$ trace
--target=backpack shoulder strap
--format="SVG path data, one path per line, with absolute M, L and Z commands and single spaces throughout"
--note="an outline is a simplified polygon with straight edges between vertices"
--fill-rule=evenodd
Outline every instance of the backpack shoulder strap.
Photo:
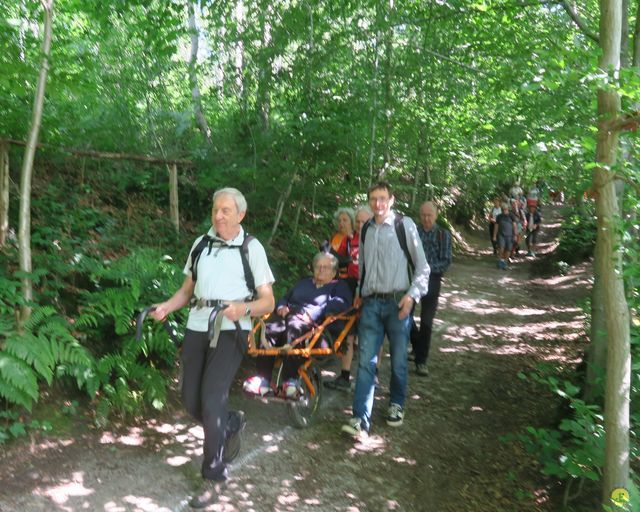
M 193 249 L 190 255 L 191 265 L 190 270 L 192 275 L 192 279 L 194 283 L 197 281 L 197 268 L 200 257 L 205 247 L 209 246 L 209 254 L 211 251 L 213 240 L 211 237 L 205 234 L 195 247 Z
M 232 246 L 239 250 L 242 263 L 245 280 L 252 297 L 255 295 L 255 280 L 249 263 L 248 254 L 248 244 L 256 238 L 246 233 L 242 243 L 240 246 Z M 208 247 L 209 254 L 212 250 L 213 238 L 205 234 L 192 251 L 190 257 L 191 261 L 191 265 L 190 269 L 193 281 L 197 282 L 197 268 L 200 257 L 204 249 Z M 225 248 L 230 246 L 221 246 Z
M 365 239 L 366 233 L 369 227 L 373 221 L 373 217 L 365 222 L 361 229 L 359 241 L 358 251 L 358 258 L 362 263 L 359 282 L 359 289 L 361 290 L 364 283 L 364 278 L 366 271 L 364 253 Z
M 256 290 L 255 284 L 255 280 L 249 263 L 248 256 L 248 246 L 251 241 L 255 239 L 252 235 L 246 234 L 242 244 L 240 247 L 240 252 L 243 268 L 245 280 L 248 288 L 251 294 L 251 298 L 254 298 Z
M 415 264 L 411 255 L 409 252 L 408 247 L 407 241 L 406 232 L 403 221 L 404 217 L 402 214 L 396 213 L 394 221 L 395 229 L 398 240 L 401 247 L 404 253 L 412 272 L 415 270 Z

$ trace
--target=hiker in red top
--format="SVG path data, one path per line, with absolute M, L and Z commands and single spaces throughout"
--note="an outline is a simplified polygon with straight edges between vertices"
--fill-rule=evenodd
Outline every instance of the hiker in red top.
M 359 279 L 358 255 L 359 249 L 360 231 L 365 222 L 369 220 L 373 215 L 369 206 L 365 204 L 359 207 L 356 211 L 356 230 L 350 244 L 350 250 L 351 260 L 347 266 L 348 279 L 352 278 Z M 350 390 L 350 369 L 354 353 L 355 332 L 347 336 L 346 345 L 346 351 L 343 355 L 341 361 L 341 372 L 335 379 L 331 380 L 325 381 L 325 386 L 331 389 L 337 389 L 345 391 Z M 378 360 L 380 363 L 381 357 Z
M 330 242 L 330 251 L 338 259 L 339 267 L 338 277 L 346 281 L 354 296 L 357 283 L 358 275 L 357 252 L 357 240 L 354 246 L 354 239 L 357 235 L 355 228 L 355 214 L 353 208 L 341 207 L 335 211 L 334 218 L 337 231 L 333 236 Z

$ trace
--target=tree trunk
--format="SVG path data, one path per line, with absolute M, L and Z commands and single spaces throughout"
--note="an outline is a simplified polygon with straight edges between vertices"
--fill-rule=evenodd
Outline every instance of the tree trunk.
M 383 143 L 383 166 L 380 175 L 382 179 L 391 164 L 391 151 L 390 144 L 392 128 L 392 118 L 394 110 L 393 105 L 393 93 L 392 89 L 393 73 L 393 38 L 394 32 L 392 26 L 391 15 L 394 8 L 394 0 L 389 0 L 389 9 L 385 18 L 387 27 L 386 28 L 384 50 L 385 48 L 384 69 L 384 105 L 383 109 L 385 121 L 383 129 L 384 130 Z
M 247 116 L 248 98 L 249 91 L 246 85 L 245 68 L 245 44 L 243 39 L 246 23 L 246 3 L 242 0 L 236 0 L 233 18 L 236 24 L 236 28 L 237 38 L 235 42 L 234 55 L 235 79 L 236 92 L 237 96 L 240 100 L 240 106 L 242 114 L 242 119 L 246 120 Z
M 170 215 L 171 221 L 174 226 L 177 236 L 179 233 L 179 210 L 178 187 L 178 173 L 176 164 L 173 164 L 168 167 L 169 173 L 170 206 Z
M 605 424 L 605 455 L 602 497 L 604 508 L 613 506 L 611 499 L 612 491 L 617 488 L 628 488 L 629 476 L 629 414 L 631 366 L 629 313 L 622 279 L 619 229 L 617 228 L 618 208 L 614 180 L 614 168 L 618 146 L 618 131 L 610 129 L 609 124 L 620 114 L 620 98 L 616 91 L 601 88 L 598 92 L 598 108 L 599 120 L 596 159 L 598 164 L 593 173 L 593 182 L 596 199 L 597 233 L 595 257 L 595 270 L 602 282 L 602 290 L 608 347 L 604 418 Z M 622 0 L 601 0 L 600 31 L 600 41 L 602 52 L 599 65 L 602 70 L 610 74 L 610 83 L 616 83 L 620 64 L 620 50 L 622 27 Z
M 190 0 L 187 7 L 188 9 L 188 20 L 191 43 L 191 50 L 188 71 L 193 103 L 194 113 L 197 126 L 209 146 L 212 146 L 211 132 L 204 114 L 201 99 L 197 77 L 197 63 L 199 43 L 199 31 L 197 26 L 195 8 Z
M 633 67 L 638 68 L 640 67 L 640 0 L 637 4 L 637 8 L 636 12 L 635 21 L 634 33 L 633 46 L 632 63 Z
M 374 173 L 374 164 L 376 148 L 378 105 L 378 96 L 379 82 L 378 78 L 379 68 L 379 61 L 378 48 L 380 40 L 379 34 L 377 34 L 374 45 L 374 63 L 373 76 L 371 82 L 371 88 L 373 96 L 372 116 L 371 135 L 368 163 L 369 161 L 369 181 L 367 187 L 371 186 L 375 179 L 377 182 L 378 175 Z
M 3 141 L 0 145 L 0 248 L 4 247 L 8 236 L 9 224 L 8 213 L 9 215 L 9 144 Z
M 261 126 L 263 132 L 268 132 L 270 125 L 271 99 L 271 86 L 273 70 L 272 44 L 272 26 L 271 21 L 273 17 L 274 8 L 270 2 L 261 2 L 260 8 L 261 12 L 260 18 L 262 25 L 262 51 L 263 57 L 260 61 L 259 66 L 257 90 L 257 113 L 259 117 Z
M 42 116 L 46 81 L 48 72 L 52 35 L 52 20 L 53 0 L 40 0 L 44 10 L 44 35 L 42 47 L 42 61 L 35 95 L 32 119 L 21 171 L 19 235 L 19 255 L 20 269 L 23 273 L 22 282 L 22 294 L 25 302 L 21 308 L 20 319 L 21 324 L 27 321 L 31 313 L 31 305 L 33 298 L 33 284 L 31 276 L 32 266 L 30 240 L 30 209 L 31 185 L 34 159 L 39 133 Z
M 605 375 L 607 363 L 607 339 L 606 324 L 604 308 L 604 298 L 603 281 L 600 275 L 599 269 L 594 268 L 594 281 L 592 289 L 591 304 L 591 317 L 590 340 L 587 357 L 587 370 L 586 383 L 584 397 L 587 402 L 592 403 L 603 395 L 603 383 L 597 380 Z
M 620 53 L 620 64 L 622 68 L 626 68 L 630 66 L 629 39 L 629 20 L 628 16 L 629 8 L 629 0 L 621 0 L 621 30 Z
M 290 196 L 292 191 L 293 185 L 297 178 L 297 174 L 295 172 L 288 184 L 287 188 L 281 195 L 278 201 L 276 209 L 276 214 L 272 231 L 267 241 L 266 245 L 270 246 L 274 238 L 278 228 L 282 215 L 284 207 Z

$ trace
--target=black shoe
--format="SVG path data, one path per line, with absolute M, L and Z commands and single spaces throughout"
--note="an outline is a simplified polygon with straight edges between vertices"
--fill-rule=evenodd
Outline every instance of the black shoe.
M 226 481 L 219 482 L 211 480 L 204 480 L 200 494 L 195 496 L 189 501 L 189 505 L 191 508 L 200 509 L 204 508 L 213 503 L 218 499 L 220 493 L 223 492 L 226 487 Z
M 223 462 L 228 463 L 234 460 L 238 455 L 240 451 L 242 442 L 242 436 L 246 423 L 244 411 L 229 411 L 227 426 L 227 433 L 223 450 Z
M 330 389 L 335 389 L 345 391 L 350 391 L 350 379 L 340 375 L 333 380 L 324 381 L 324 386 Z
M 428 376 L 429 374 L 428 370 L 427 365 L 426 363 L 417 363 L 416 366 L 416 371 L 417 375 L 422 376 Z

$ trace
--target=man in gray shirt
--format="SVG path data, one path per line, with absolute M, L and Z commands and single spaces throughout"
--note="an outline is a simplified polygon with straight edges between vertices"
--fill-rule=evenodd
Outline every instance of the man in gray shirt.
M 385 336 L 389 338 L 391 361 L 390 402 L 386 421 L 389 426 L 400 426 L 403 422 L 407 383 L 407 351 L 410 329 L 410 316 L 414 305 L 427 291 L 430 271 L 415 223 L 409 218 L 399 216 L 391 210 L 395 199 L 388 183 L 378 183 L 368 189 L 368 202 L 375 216 L 363 228 L 360 249 L 360 290 L 361 314 L 359 322 L 359 362 L 353 401 L 353 418 L 342 427 L 342 431 L 357 438 L 366 435 L 370 429 L 375 387 L 374 382 L 376 365 L 379 351 Z M 397 219 L 402 222 L 398 229 L 404 229 L 406 248 L 402 246 L 396 228 Z M 409 273 L 409 265 L 414 266 L 413 277 Z M 411 262 L 406 258 L 405 249 L 411 258 Z

